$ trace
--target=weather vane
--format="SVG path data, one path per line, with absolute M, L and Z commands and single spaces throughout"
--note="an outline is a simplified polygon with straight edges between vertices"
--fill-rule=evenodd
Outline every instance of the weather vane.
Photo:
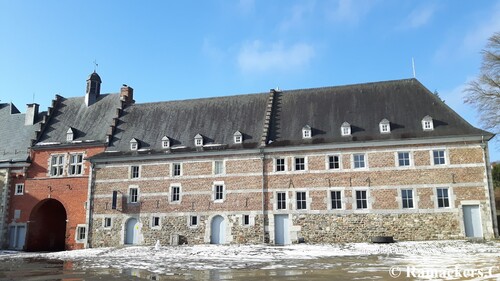
M 98 65 L 99 64 L 95 61 L 97 60 L 94 60 L 94 72 L 96 72 Z

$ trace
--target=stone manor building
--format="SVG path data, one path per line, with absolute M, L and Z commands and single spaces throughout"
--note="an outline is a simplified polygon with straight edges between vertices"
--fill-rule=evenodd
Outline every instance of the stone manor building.
M 183 243 L 266 243 L 282 245 L 299 242 L 318 243 L 366 241 L 375 236 L 392 236 L 398 240 L 459 239 L 469 237 L 494 238 L 498 233 L 488 153 L 488 142 L 494 135 L 470 125 L 415 79 L 401 80 L 322 88 L 280 91 L 274 89 L 267 93 L 139 104 L 131 104 L 121 109 L 119 116 L 113 120 L 107 146 L 104 151 L 88 158 L 90 162 L 86 242 L 88 247 L 117 246 L 127 244 L 152 245 L 159 239 L 163 245 Z

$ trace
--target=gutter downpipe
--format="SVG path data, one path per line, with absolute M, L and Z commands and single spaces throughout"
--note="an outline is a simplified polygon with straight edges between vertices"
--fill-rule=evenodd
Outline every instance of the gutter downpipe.
M 490 160 L 489 158 L 488 143 L 483 141 L 481 145 L 483 149 L 483 153 L 485 161 L 486 175 L 488 190 L 489 194 L 490 206 L 492 218 L 494 237 L 497 238 L 499 237 L 499 233 L 496 209 L 494 190 L 492 177 Z

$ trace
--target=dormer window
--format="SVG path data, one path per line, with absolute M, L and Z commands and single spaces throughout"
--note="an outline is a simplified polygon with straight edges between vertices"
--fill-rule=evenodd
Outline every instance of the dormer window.
M 68 142 L 72 142 L 74 139 L 74 132 L 72 128 L 71 127 L 67 130 L 66 137 L 66 141 Z
M 310 126 L 309 125 L 305 125 L 302 129 L 302 138 L 305 139 L 310 139 L 312 136 L 312 131 Z
M 433 122 L 433 118 L 428 115 L 422 119 L 422 129 L 425 131 L 432 131 L 434 129 Z
M 237 131 L 236 131 L 233 136 L 234 138 L 234 143 L 237 144 L 241 144 L 243 140 L 243 137 L 241 132 Z
M 390 127 L 390 123 L 387 119 L 383 119 L 379 124 L 380 133 L 385 134 L 390 133 L 391 129 Z
M 161 140 L 163 150 L 164 149 L 169 148 L 170 146 L 170 141 L 168 137 L 166 136 L 164 136 Z
M 203 137 L 199 134 L 197 134 L 194 138 L 195 145 L 196 147 L 200 147 L 203 146 Z
M 134 151 L 138 150 L 138 141 L 134 138 L 130 140 L 130 150 Z
M 351 126 L 348 122 L 344 122 L 341 126 L 341 135 L 344 136 L 350 136 L 351 134 Z

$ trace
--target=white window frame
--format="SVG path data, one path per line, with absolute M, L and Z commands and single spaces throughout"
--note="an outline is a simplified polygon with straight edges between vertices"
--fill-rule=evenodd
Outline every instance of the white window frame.
M 140 190 L 138 186 L 129 186 L 127 196 L 127 202 L 131 204 L 138 204 L 140 201 Z M 136 195 L 136 200 L 134 201 L 132 200 L 133 198 L 131 193 L 133 189 L 135 189 L 137 194 Z
M 449 209 L 453 208 L 452 191 L 453 190 L 449 187 L 443 186 L 439 187 L 437 187 L 434 189 L 435 193 L 435 207 L 438 209 Z M 438 192 L 439 189 L 446 189 L 447 191 L 447 195 L 446 199 L 447 199 L 448 206 L 444 206 L 440 207 L 439 204 L 439 197 L 440 199 Z
M 296 171 L 307 171 L 308 169 L 308 157 L 304 156 L 297 156 L 293 158 L 293 170 Z M 304 161 L 303 166 L 304 164 L 304 169 L 300 170 L 297 170 L 297 159 L 303 159 Z
M 247 227 L 253 225 L 251 224 L 252 218 L 249 214 L 242 214 L 241 217 L 241 224 L 243 227 Z M 245 223 L 245 218 L 248 218 L 248 223 Z
M 368 163 L 367 158 L 368 158 L 366 153 L 353 153 L 351 157 L 351 165 L 352 169 L 360 170 L 363 169 L 367 169 L 368 167 Z M 356 164 L 356 156 L 363 156 L 363 167 L 356 167 L 355 162 Z
M 401 204 L 401 209 L 407 210 L 406 209 L 410 210 L 412 209 L 416 209 L 416 198 L 415 189 L 411 188 L 400 188 L 399 191 L 400 191 L 399 193 Z M 403 196 L 403 191 L 411 191 L 412 195 L 411 202 L 413 206 L 411 207 L 404 207 L 404 204 L 405 200 Z
M 175 204 L 180 204 L 182 200 L 182 187 L 180 183 L 173 183 L 170 185 L 169 202 Z M 174 198 L 174 188 L 178 188 L 178 200 L 173 200 Z
M 203 145 L 203 135 L 202 137 L 199 133 L 196 137 L 195 135 L 194 142 L 196 147 L 202 147 Z
M 225 166 L 225 161 L 223 160 L 217 160 L 213 161 L 213 175 L 224 175 L 226 171 Z M 218 171 L 217 170 L 219 164 L 220 166 L 219 168 L 222 170 Z
M 225 201 L 226 197 L 226 187 L 223 181 L 216 181 L 218 182 L 214 182 L 212 186 L 212 198 L 213 202 L 217 203 L 221 203 Z M 222 186 L 222 198 L 218 198 L 217 200 L 217 194 L 219 194 L 219 192 L 217 190 L 218 186 L 219 187 Z
M 448 164 L 448 154 L 446 149 L 432 149 L 434 150 L 430 150 L 431 165 L 434 166 L 443 166 Z M 438 158 L 441 159 L 441 157 L 444 161 L 444 163 L 440 163 L 436 164 L 435 161 L 434 152 L 443 152 L 443 156 Z
M 387 119 L 383 119 L 379 124 L 379 130 L 381 134 L 389 134 L 391 131 L 390 123 Z
M 51 155 L 49 162 L 50 161 L 49 173 L 50 177 L 60 177 L 64 176 L 64 170 L 66 159 L 65 154 L 52 154 L 54 155 Z M 56 168 L 57 173 L 54 174 L 53 172 L 53 168 Z M 53 163 L 53 159 L 56 158 L 57 160 L 55 164 Z
M 182 166 L 183 166 L 181 162 L 175 162 L 171 164 L 171 176 L 174 177 L 179 177 L 183 175 L 183 171 Z M 176 174 L 176 170 L 177 165 L 179 167 L 178 172 L 180 173 Z
M 405 168 L 412 167 L 413 165 L 413 153 L 410 151 L 396 151 L 395 154 L 395 166 L 401 168 Z M 400 165 L 400 153 L 408 153 L 408 160 L 409 164 L 407 165 Z
M 370 198 L 369 192 L 367 189 L 363 189 L 357 188 L 359 189 L 353 189 L 353 196 L 354 200 L 353 205 L 353 209 L 358 211 L 369 210 L 371 209 L 370 202 L 369 198 Z M 365 192 L 366 196 L 366 197 L 364 200 L 366 200 L 366 208 L 358 208 L 358 197 L 357 193 L 358 191 L 361 192 Z M 360 200 L 363 200 L 362 197 Z
M 69 160 L 68 175 L 71 176 L 79 176 L 84 174 L 84 153 L 73 153 L 69 154 Z M 73 162 L 74 158 L 76 158 L 80 156 L 81 158 L 81 162 Z M 80 167 L 80 173 L 73 173 L 72 170 L 74 167 L 76 172 L 77 168 Z
M 168 137 L 164 136 L 161 140 L 162 146 L 163 149 L 170 148 L 170 139 Z
M 350 136 L 352 134 L 351 129 L 351 125 L 349 123 L 345 122 L 344 122 L 341 127 L 341 136 Z
M 102 227 L 106 229 L 111 229 L 113 225 L 113 221 L 112 217 L 105 217 L 104 216 L 103 221 Z M 109 225 L 107 225 L 107 220 L 109 220 Z
M 15 184 L 15 190 L 14 195 L 24 195 L 24 183 L 19 183 Z
M 243 141 L 243 134 L 242 136 L 241 132 L 237 131 L 233 134 L 233 140 L 235 144 L 241 144 Z
M 87 240 L 87 228 L 85 224 L 78 224 L 76 228 L 75 235 L 75 239 L 76 243 L 85 243 Z M 83 238 L 81 238 L 82 234 L 81 230 L 83 229 Z
M 309 199 L 308 192 L 305 190 L 297 190 L 294 192 L 295 210 L 300 211 L 309 209 Z M 305 203 L 305 208 L 299 208 L 299 200 L 298 196 L 299 192 L 300 194 L 304 194 L 305 198 L 301 199 L 300 201 L 301 204 Z
M 151 229 L 161 229 L 161 217 L 158 215 L 152 215 L 151 218 L 150 225 Z M 155 225 L 155 218 L 158 218 L 158 225 Z
M 137 140 L 131 140 L 130 143 L 130 150 L 135 151 L 137 151 L 139 146 L 139 144 Z
M 70 127 L 66 133 L 66 141 L 68 142 L 72 142 L 74 139 L 74 133 L 72 129 Z
M 433 131 L 434 129 L 433 121 L 432 117 L 431 117 L 427 115 L 427 116 L 424 117 L 421 122 L 422 123 L 422 127 L 423 131 Z
M 197 215 L 189 215 L 188 218 L 188 226 L 191 228 L 196 228 L 198 227 L 200 222 L 199 223 L 200 217 Z M 193 224 L 193 218 L 197 219 L 196 220 L 196 222 L 197 223 Z
M 327 190 L 328 194 L 327 193 L 328 203 L 328 210 L 332 211 L 345 210 L 345 202 L 344 189 L 336 188 L 332 189 Z M 340 192 L 340 204 L 341 204 L 340 208 L 333 208 L 332 200 L 333 200 L 332 196 L 332 192 Z
M 132 179 L 137 179 L 141 177 L 141 166 L 139 165 L 131 165 L 129 169 L 129 178 Z M 134 175 L 134 167 L 137 167 L 137 175 L 135 178 Z
M 335 171 L 341 170 L 342 168 L 342 159 L 341 154 L 328 154 L 330 155 L 326 155 L 325 162 L 325 164 L 326 170 Z M 338 159 L 338 168 L 330 168 L 330 157 L 337 157 Z
M 275 201 L 274 199 L 275 206 L 275 210 L 288 210 L 288 192 L 286 191 L 276 191 L 274 194 Z M 284 207 L 286 208 L 279 208 L 280 206 L 280 200 L 279 196 L 280 194 L 284 194 Z
M 273 163 L 274 161 L 274 172 L 280 173 L 287 172 L 288 170 L 287 162 L 288 162 L 286 157 L 275 157 Z M 278 160 L 283 160 L 283 164 L 284 170 L 282 171 L 278 171 L 277 167 L 278 165 Z
M 312 138 L 312 129 L 307 125 L 302 128 L 302 138 L 304 139 L 308 139 Z

